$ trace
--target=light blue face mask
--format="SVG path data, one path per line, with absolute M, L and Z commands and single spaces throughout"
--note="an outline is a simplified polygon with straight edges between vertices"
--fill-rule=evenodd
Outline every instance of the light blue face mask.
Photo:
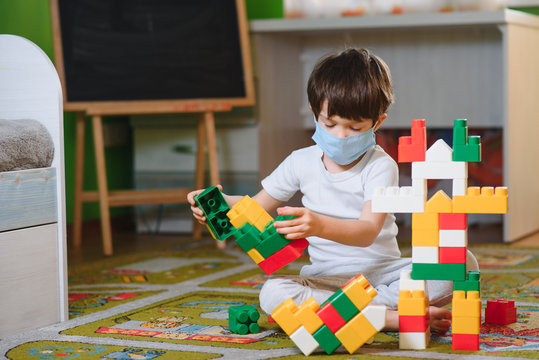
M 312 138 L 315 142 L 322 150 L 326 155 L 338 164 L 343 165 L 348 165 L 357 159 L 373 146 L 376 144 L 373 128 L 361 133 L 346 137 L 341 138 L 334 135 L 323 128 L 315 118 L 316 129 Z

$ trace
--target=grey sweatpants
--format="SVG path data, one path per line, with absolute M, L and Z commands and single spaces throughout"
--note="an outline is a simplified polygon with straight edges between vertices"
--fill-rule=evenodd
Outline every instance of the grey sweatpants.
M 263 286 L 259 295 L 261 309 L 268 314 L 285 300 L 292 298 L 298 306 L 312 296 L 320 305 L 349 280 L 358 274 L 345 275 L 317 276 L 313 277 L 294 275 L 278 275 L 270 277 Z M 401 258 L 397 262 L 393 262 L 391 268 L 386 272 L 379 271 L 375 274 L 363 274 L 379 294 L 373 299 L 372 304 L 379 304 L 384 305 L 390 310 L 396 310 L 398 304 L 400 272 L 404 270 L 412 270 L 412 258 Z M 453 289 L 453 281 L 426 280 L 430 305 L 440 307 L 451 302 Z M 474 255 L 468 250 L 467 255 L 467 271 L 480 269 Z

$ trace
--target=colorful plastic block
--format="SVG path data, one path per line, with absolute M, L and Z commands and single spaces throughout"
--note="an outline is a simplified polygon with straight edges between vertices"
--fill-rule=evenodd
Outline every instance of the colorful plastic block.
M 373 288 L 362 274 L 358 274 L 358 275 L 345 284 L 342 288 L 343 291 L 357 308 L 361 310 L 371 302 L 373 298 L 377 295 L 377 291 Z
M 516 308 L 513 300 L 494 299 L 496 300 L 487 300 L 487 306 L 485 312 L 485 323 L 500 325 L 505 325 L 517 322 L 516 321 Z
M 406 332 L 426 332 L 429 328 L 430 324 L 429 315 L 421 316 L 417 316 L 399 315 L 399 333 Z
M 378 332 L 378 331 L 369 321 L 364 314 L 360 313 L 352 319 L 338 330 L 335 335 L 350 354 L 354 353 L 358 349 Z
M 456 119 L 454 120 L 453 131 L 453 146 L 456 145 L 466 145 L 467 143 L 468 132 L 467 121 L 466 119 Z
M 463 317 L 452 315 L 452 334 L 480 334 L 480 317 L 475 318 L 469 317 Z
M 320 308 L 320 307 L 313 297 L 306 300 L 300 305 L 298 310 L 296 311 L 294 315 L 310 334 L 314 334 L 317 330 L 323 326 L 324 324 L 322 320 L 316 313 Z
M 453 196 L 453 208 L 452 212 L 465 213 L 475 213 L 494 214 L 507 213 L 508 209 L 507 191 L 507 187 L 496 187 L 495 189 L 492 187 L 468 187 L 466 196 Z
M 452 162 L 452 153 L 453 151 L 449 145 L 445 141 L 440 139 L 435 142 L 426 152 L 426 162 L 448 163 Z
M 468 168 L 466 162 L 412 162 L 412 179 L 463 179 L 468 177 Z M 443 141 L 442 139 L 437 141 Z
M 411 187 L 379 187 L 375 189 L 372 200 L 372 211 L 378 213 L 399 213 L 420 212 L 424 212 L 425 202 L 425 195 L 414 195 Z
M 426 203 L 425 208 L 425 212 L 430 213 L 443 213 L 452 212 L 453 207 L 451 198 L 448 197 L 443 190 L 440 190 L 434 194 Z
M 412 226 L 412 247 L 435 247 L 439 246 L 439 229 L 417 229 Z M 424 214 L 416 213 L 412 214 L 415 215 L 424 215 L 428 214 L 433 215 L 438 215 L 435 213 L 422 213 Z
M 458 290 L 453 292 L 452 309 L 452 313 L 453 317 L 481 317 L 481 303 L 478 291 L 470 291 L 466 292 Z
M 261 262 L 265 260 L 265 259 L 256 249 L 252 249 L 247 252 L 247 253 L 256 264 L 260 264 Z
M 256 246 L 256 250 L 265 258 L 269 257 L 289 244 L 292 240 L 286 239 L 284 235 L 278 233 L 267 228 L 261 235 L 261 239 L 260 243 Z M 271 221 L 271 228 L 275 229 L 272 224 L 274 223 Z
M 434 230 L 439 231 L 439 214 L 435 213 L 430 213 L 424 212 L 426 213 L 412 213 L 412 230 Z
M 452 350 L 460 350 L 475 351 L 479 350 L 479 334 L 456 334 L 452 333 Z
M 426 349 L 429 343 L 430 339 L 430 332 L 429 331 L 425 332 L 403 332 L 399 333 L 399 349 L 411 349 L 415 350 Z
M 212 236 L 216 239 L 221 240 L 225 240 L 234 233 L 236 229 L 231 224 L 226 214 L 230 209 L 218 187 L 213 186 L 206 189 L 194 198 L 196 205 L 204 212 L 206 219 L 206 225 Z
M 407 270 L 400 271 L 399 290 L 406 290 L 411 291 L 416 290 L 420 290 L 424 291 L 425 297 L 428 298 L 428 293 L 425 280 L 413 280 L 411 277 L 411 271 Z
M 412 121 L 411 136 L 404 136 L 399 138 L 398 151 L 398 162 L 401 163 L 419 161 L 425 161 L 426 141 L 426 136 L 425 119 L 416 119 Z
M 234 333 L 244 335 L 248 333 L 257 333 L 261 330 L 257 322 L 260 317 L 259 312 L 253 306 L 245 305 L 243 306 L 233 306 L 229 307 L 228 312 L 229 326 L 229 330 Z
M 412 263 L 412 279 L 423 280 L 466 280 L 466 264 L 428 264 Z
M 339 289 L 328 299 L 321 305 L 323 306 L 327 303 L 331 303 L 334 308 L 345 321 L 349 321 L 352 318 L 359 313 L 359 310 L 343 291 L 342 289 Z
M 439 213 L 439 230 L 467 230 L 467 214 L 463 213 Z
M 231 224 L 236 228 L 242 227 L 246 222 L 256 227 L 259 231 L 263 232 L 267 224 L 274 219 L 266 212 L 264 208 L 253 199 L 246 195 L 231 208 L 227 213 Z
M 436 246 L 412 246 L 412 263 L 424 263 L 439 264 L 439 248 Z
M 285 333 L 289 336 L 297 330 L 302 325 L 299 321 L 294 315 L 298 310 L 298 308 L 294 301 L 290 298 L 283 302 L 278 306 L 271 312 L 271 316 L 278 324 Z
M 312 335 L 320 346 L 328 355 L 332 354 L 341 344 L 339 340 L 329 329 L 326 325 L 324 325 Z
M 235 231 L 233 235 L 237 244 L 241 247 L 243 251 L 247 252 L 256 247 L 260 243 L 261 239 L 261 233 L 257 228 L 250 224 L 246 223 L 240 228 Z
M 421 290 L 407 291 L 409 290 L 399 290 L 398 308 L 398 312 L 399 316 L 425 316 L 427 312 L 428 308 L 428 300 L 425 296 L 425 292 Z
M 481 162 L 481 151 L 480 136 L 468 136 L 467 120 L 463 119 L 458 119 L 454 121 L 453 136 L 453 155 L 452 157 L 453 161 L 478 162 Z
M 308 245 L 308 241 L 305 239 L 297 239 L 292 241 L 292 242 L 263 261 L 258 263 L 259 267 L 263 270 L 266 275 L 270 275 L 281 268 L 300 257 Z
M 439 264 L 466 264 L 466 247 L 439 247 Z
M 454 281 L 453 285 L 453 289 L 454 291 L 459 290 L 467 292 L 468 291 L 476 291 L 480 293 L 480 272 L 478 271 L 468 271 L 466 280 L 462 281 Z
M 467 232 L 466 230 L 439 230 L 439 247 L 465 247 L 468 245 Z
M 467 187 L 467 179 L 453 179 L 452 182 L 452 196 L 462 196 L 466 195 Z
M 304 355 L 308 356 L 317 349 L 319 345 L 315 338 L 305 329 L 306 328 L 302 326 L 291 335 L 290 334 L 290 338 L 295 344 L 303 353 Z
M 347 323 L 337 311 L 331 303 L 327 303 L 321 307 L 316 313 L 322 320 L 327 327 L 334 333 L 335 333 L 342 327 Z

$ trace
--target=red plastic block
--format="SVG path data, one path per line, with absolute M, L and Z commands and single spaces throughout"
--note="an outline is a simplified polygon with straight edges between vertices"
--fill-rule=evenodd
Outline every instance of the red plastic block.
M 462 350 L 475 351 L 479 350 L 479 334 L 452 334 L 452 350 Z
M 272 317 L 268 315 L 268 322 L 273 323 L 277 322 L 272 318 Z
M 466 247 L 439 247 L 439 264 L 466 264 Z
M 516 308 L 513 300 L 494 299 L 496 300 L 487 300 L 487 306 L 485 310 L 485 323 L 500 325 L 505 325 L 510 324 L 516 322 Z
M 258 264 L 259 266 L 267 276 L 273 273 L 286 265 L 300 257 L 308 245 L 308 241 L 305 239 L 296 239 L 286 246 L 264 260 Z
M 439 213 L 439 230 L 467 230 L 467 213 Z
M 430 325 L 429 316 L 413 316 L 399 316 L 399 332 L 426 332 Z
M 420 161 L 425 161 L 426 143 L 426 136 L 425 119 L 416 119 L 412 121 L 411 136 L 404 136 L 399 138 L 398 151 L 398 163 Z
M 336 333 L 340 328 L 346 324 L 346 322 L 333 306 L 331 303 L 327 303 L 316 312 L 317 314 L 322 320 L 332 333 Z

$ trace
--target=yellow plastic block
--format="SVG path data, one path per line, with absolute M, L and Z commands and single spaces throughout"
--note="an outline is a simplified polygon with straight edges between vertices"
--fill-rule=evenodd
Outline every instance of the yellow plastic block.
M 507 187 L 481 187 L 483 188 L 475 187 L 468 187 L 467 190 L 466 196 L 454 196 L 453 201 L 453 212 L 458 213 L 472 213 L 499 214 L 508 212 L 508 206 Z
M 359 310 L 361 310 L 371 302 L 373 298 L 377 295 L 377 291 L 372 287 L 364 276 L 360 274 L 343 286 L 342 289 L 346 295 Z
M 453 317 L 481 317 L 481 302 L 478 291 L 464 291 L 458 290 L 453 292 L 452 307 L 452 313 Z
M 420 246 L 424 246 L 435 247 L 439 246 L 439 229 L 417 229 L 412 226 L 412 247 Z M 438 215 L 437 213 L 427 213 L 429 214 Z M 417 214 L 412 214 L 415 215 Z
M 426 213 L 412 213 L 412 230 L 416 229 L 421 230 L 431 229 L 438 230 L 439 228 L 439 216 L 435 213 L 424 212 Z
M 282 303 L 276 308 L 271 312 L 271 316 L 278 324 L 289 337 L 293 333 L 302 325 L 294 315 L 298 310 L 298 308 L 294 301 L 290 298 Z
M 320 317 L 315 313 L 320 307 L 313 297 L 311 297 L 304 301 L 299 307 L 298 311 L 294 315 L 310 334 L 314 334 L 318 329 L 324 325 L 324 324 Z
M 480 317 L 462 317 L 452 315 L 452 334 L 480 334 Z
M 256 264 L 258 264 L 264 260 L 266 259 L 254 248 L 247 252 L 247 253 L 253 260 Z
M 452 199 L 442 190 L 437 191 L 426 203 L 425 208 L 425 213 L 451 213 L 453 210 Z
M 258 204 L 255 200 L 246 195 L 231 208 L 227 215 L 229 218 L 232 225 L 238 229 L 243 226 L 246 222 L 256 227 L 260 231 L 262 232 L 267 224 L 274 219 L 267 213 L 263 207 Z
M 335 333 L 335 335 L 350 354 L 354 353 L 358 349 L 378 332 L 363 314 L 359 313 Z
M 412 291 L 406 290 L 399 291 L 398 308 L 398 316 L 425 316 L 427 312 L 429 304 L 428 300 L 425 296 L 425 292 L 422 290 L 416 290 Z

